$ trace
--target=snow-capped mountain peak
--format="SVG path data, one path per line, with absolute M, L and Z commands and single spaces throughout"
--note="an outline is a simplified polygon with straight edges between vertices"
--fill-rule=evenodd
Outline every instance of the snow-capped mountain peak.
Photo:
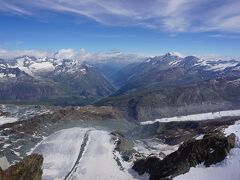
M 169 52 L 164 55 L 162 56 L 167 57 L 173 56 L 182 58 L 185 57 L 181 54 L 177 52 Z
M 47 57 L 43 57 L 39 58 L 30 56 L 20 56 L 22 57 L 17 57 L 13 59 L 9 60 L 1 60 L 0 63 L 0 67 L 1 69 L 12 68 L 17 68 L 22 71 L 31 76 L 38 79 L 42 77 L 48 76 L 49 72 L 50 73 L 57 75 L 61 73 L 74 74 L 78 73 L 78 75 L 84 75 L 88 72 L 88 68 L 94 67 L 86 62 L 85 62 L 74 59 L 59 59 Z
M 208 60 L 194 56 L 188 56 L 184 57 L 178 56 L 178 54 L 177 53 L 169 52 L 162 56 L 154 56 L 156 57 L 146 59 L 145 63 L 148 65 L 153 66 L 157 66 L 161 69 L 165 69 L 179 67 L 189 67 L 187 68 L 196 67 L 200 68 L 203 70 L 216 72 L 219 71 L 223 71 L 227 68 L 232 68 L 239 69 L 238 64 L 239 66 L 240 62 L 236 60 L 232 59 L 233 60 Z

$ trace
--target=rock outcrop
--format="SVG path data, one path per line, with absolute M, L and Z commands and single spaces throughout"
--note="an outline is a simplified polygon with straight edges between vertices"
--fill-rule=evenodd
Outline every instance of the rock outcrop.
M 144 159 L 137 160 L 134 164 L 133 169 L 140 174 L 149 173 L 150 175 L 150 179 L 152 180 L 167 179 L 171 179 L 178 175 L 185 173 L 189 171 L 191 167 L 195 167 L 198 164 L 203 163 L 206 167 L 224 160 L 231 148 L 233 148 L 235 144 L 235 134 L 228 135 L 230 136 L 225 137 L 223 133 L 218 133 L 216 134 L 208 134 L 204 136 L 202 140 L 197 140 L 193 139 L 186 142 L 181 145 L 178 150 L 172 153 L 162 160 L 156 157 L 148 157 Z
M 0 116 L 9 116 L 11 114 L 9 112 L 5 112 L 0 110 Z
M 20 162 L 10 167 L 4 171 L 0 168 L 0 180 L 41 180 L 42 175 L 42 171 L 41 166 L 42 168 L 43 159 L 42 155 L 34 154 L 33 154 L 26 157 Z

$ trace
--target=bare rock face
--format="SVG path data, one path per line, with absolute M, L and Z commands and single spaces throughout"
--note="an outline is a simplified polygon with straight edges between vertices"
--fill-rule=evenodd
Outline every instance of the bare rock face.
M 180 146 L 178 150 L 172 153 L 162 160 L 161 160 L 156 157 L 149 157 L 145 159 L 137 160 L 134 164 L 133 169 L 140 174 L 142 174 L 146 172 L 150 174 L 150 179 L 152 180 L 167 179 L 171 179 L 178 175 L 185 173 L 189 171 L 191 167 L 195 167 L 198 164 L 203 163 L 206 167 L 224 160 L 231 148 L 233 148 L 235 144 L 235 136 L 236 135 L 232 134 L 226 137 L 221 133 L 211 134 L 206 135 L 200 140 L 190 140 L 184 143 Z
M 41 180 L 42 175 L 42 171 L 41 166 L 42 168 L 43 159 L 42 155 L 34 154 L 33 154 L 26 157 L 20 162 L 10 167 L 4 171 L 0 168 L 0 180 Z

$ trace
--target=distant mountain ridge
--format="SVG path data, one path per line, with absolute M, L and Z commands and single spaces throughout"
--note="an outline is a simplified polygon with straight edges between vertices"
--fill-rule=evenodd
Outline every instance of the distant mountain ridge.
M 43 58 L 39 58 L 27 56 L 23 56 L 9 60 L 0 60 L 0 100 L 8 101 L 33 102 L 43 101 L 44 102 L 50 102 L 63 105 L 88 104 L 98 99 L 109 95 L 116 90 L 115 88 L 108 80 L 99 69 L 87 63 L 72 59 L 57 59 L 45 57 Z
M 198 58 L 194 56 L 181 57 L 173 53 L 168 53 L 164 55 L 146 59 L 144 62 L 130 64 L 119 71 L 115 76 L 115 81 L 121 87 L 114 94 L 107 98 L 100 100 L 96 105 L 111 105 L 119 108 L 126 116 L 131 117 L 136 120 L 143 121 L 157 118 L 175 116 L 179 116 L 187 114 L 221 110 L 226 109 L 234 109 L 240 107 L 240 62 L 237 60 L 215 60 L 211 61 Z
M 240 101 L 238 96 L 240 73 L 240 60 L 206 60 L 193 56 L 182 56 L 177 53 L 170 52 L 164 55 L 147 58 L 144 60 L 134 62 L 129 59 L 128 63 L 115 60 L 98 62 L 93 60 L 92 62 L 80 61 L 76 59 L 66 59 L 62 58 L 23 56 L 7 60 L 0 59 L 0 102 L 48 103 L 56 105 L 82 105 L 94 103 L 100 105 L 112 105 L 124 110 L 129 115 L 137 119 L 143 119 L 148 116 L 152 118 L 167 116 L 173 113 L 180 115 L 185 113 L 187 109 L 197 109 L 201 112 L 204 112 L 203 104 L 207 104 L 211 110 L 222 110 L 223 107 L 230 108 L 234 107 Z M 176 109 L 169 110 L 170 107 L 176 107 Z
M 196 82 L 200 82 L 217 78 L 234 76 L 238 77 L 240 72 L 239 68 L 240 64 L 240 61 L 236 60 L 226 60 L 228 61 L 221 60 L 215 61 L 205 60 L 192 56 L 181 57 L 173 53 L 167 53 L 164 55 L 146 59 L 144 62 L 130 64 L 119 71 L 115 76 L 115 82 L 119 84 L 121 87 L 117 93 L 118 94 L 127 93 L 125 92 L 130 91 L 135 88 L 139 88 L 153 85 L 156 86 L 157 84 L 162 87 L 187 84 L 191 84 Z

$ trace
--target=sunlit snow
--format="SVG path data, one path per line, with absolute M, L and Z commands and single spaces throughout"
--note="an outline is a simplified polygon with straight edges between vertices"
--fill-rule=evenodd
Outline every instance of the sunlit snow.
M 71 169 L 74 165 L 77 159 L 82 142 L 83 142 L 83 138 L 88 129 L 76 128 L 70 128 L 72 129 L 67 129 L 59 131 L 53 134 L 47 138 L 38 146 L 36 148 L 33 152 L 33 153 L 37 153 L 42 154 L 44 158 L 43 167 L 43 179 L 63 179 Z
M 18 121 L 18 118 L 14 117 L 10 117 L 0 116 L 0 125 L 2 125 L 8 123 L 12 123 Z
M 83 128 L 71 128 L 59 131 L 51 135 L 44 140 L 32 153 L 37 153 L 42 154 L 44 158 L 43 167 L 43 180 L 50 180 L 65 179 L 65 178 L 69 180 L 74 179 L 82 179 L 86 180 L 99 179 L 110 180 L 114 179 L 119 180 L 147 179 L 148 179 L 148 175 L 139 176 L 138 174 L 131 169 L 131 163 L 125 162 L 122 161 L 119 152 L 115 151 L 115 145 L 113 141 L 109 132 L 99 130 Z
M 240 110 L 231 110 L 227 111 L 211 112 L 209 113 L 195 114 L 183 116 L 178 116 L 167 118 L 157 119 L 153 121 L 149 121 L 141 122 L 142 125 L 151 124 L 156 123 L 154 122 L 159 122 L 163 123 L 166 122 L 183 121 L 200 121 L 205 120 L 216 119 L 224 117 L 229 117 L 240 116 Z
M 29 66 L 30 70 L 35 73 L 38 72 L 50 72 L 54 70 L 55 68 L 51 62 L 35 62 Z

